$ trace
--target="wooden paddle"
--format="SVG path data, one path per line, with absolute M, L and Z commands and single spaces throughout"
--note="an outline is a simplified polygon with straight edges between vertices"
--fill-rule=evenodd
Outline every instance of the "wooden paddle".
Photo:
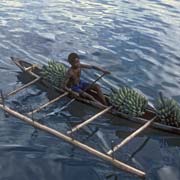
M 88 86 L 84 91 L 85 91 L 90 88 L 99 80 L 105 75 L 108 73 L 104 73 L 101 75 Z
M 94 85 L 94 84 L 104 76 L 108 73 L 104 73 L 101 75 L 90 84 L 89 85 L 89 86 L 85 88 L 86 89 L 81 91 L 83 92 L 79 93 L 79 97 L 81 95 Z M 74 99 L 70 100 L 70 103 L 68 103 L 68 106 L 76 100 L 76 98 L 72 98 Z M 100 103 L 99 101 L 98 103 Z

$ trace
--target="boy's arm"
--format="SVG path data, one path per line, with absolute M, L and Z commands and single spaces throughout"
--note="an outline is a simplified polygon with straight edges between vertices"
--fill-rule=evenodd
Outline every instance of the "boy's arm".
M 68 70 L 65 76 L 65 78 L 63 84 L 63 89 L 64 89 L 69 92 L 71 91 L 71 89 L 67 87 L 68 83 L 69 83 L 70 79 L 71 76 L 69 71 Z
M 108 74 L 110 74 L 110 72 L 104 69 L 93 65 L 81 64 L 81 68 L 83 68 L 94 69 L 102 72 Z

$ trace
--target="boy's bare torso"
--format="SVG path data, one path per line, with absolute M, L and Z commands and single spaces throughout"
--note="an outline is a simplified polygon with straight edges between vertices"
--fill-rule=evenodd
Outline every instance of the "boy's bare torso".
M 67 73 L 68 77 L 69 75 L 69 80 L 67 86 L 70 87 L 74 86 L 75 85 L 79 84 L 80 80 L 81 72 L 81 68 L 80 67 L 75 69 L 71 68 L 69 69 Z

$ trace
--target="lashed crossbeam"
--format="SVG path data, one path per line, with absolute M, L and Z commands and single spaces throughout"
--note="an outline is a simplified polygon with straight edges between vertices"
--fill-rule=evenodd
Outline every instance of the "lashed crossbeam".
M 110 106 L 106 108 L 100 112 L 90 118 L 82 123 L 79 124 L 73 128 L 72 129 L 71 131 L 67 131 L 67 134 L 70 134 L 78 130 L 91 122 L 100 116 L 104 114 L 111 109 L 112 109 L 112 106 Z
M 50 101 L 42 105 L 36 109 L 26 114 L 29 115 L 30 115 L 39 111 L 51 104 L 59 100 L 70 93 L 66 92 L 64 93 Z
M 9 93 L 4 97 L 8 97 L 15 94 L 20 91 L 30 86 L 35 83 L 41 79 L 42 78 L 38 77 L 37 78 L 28 83 L 24 85 Z
M 109 155 L 110 155 L 122 147 L 126 144 L 136 136 L 139 134 L 151 125 L 152 123 L 156 118 L 157 117 L 153 117 L 150 121 L 147 122 L 142 126 L 126 138 L 119 144 L 113 147 L 111 151 L 110 149 L 107 153 Z
M 1 104 L 0 103 L 0 108 L 7 112 L 8 113 L 18 118 L 32 126 L 38 128 L 55 136 L 66 141 L 71 144 L 76 146 L 98 157 L 110 163 L 118 168 L 119 168 L 125 171 L 136 175 L 143 178 L 145 177 L 145 173 L 142 171 L 128 165 L 122 162 L 107 155 L 99 151 L 76 140 L 54 129 L 48 127 L 32 120 L 32 119 L 19 113 L 18 112 L 13 110 L 6 106 L 4 106 Z
M 38 66 L 37 64 L 31 64 L 33 65 L 27 68 L 25 68 L 23 69 L 27 72 L 28 71 L 32 71 L 35 67 L 39 67 Z

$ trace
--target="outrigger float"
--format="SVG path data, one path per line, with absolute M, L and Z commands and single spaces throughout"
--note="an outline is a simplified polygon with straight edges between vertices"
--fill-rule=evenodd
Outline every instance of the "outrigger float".
M 106 106 L 96 102 L 89 100 L 83 98 L 79 95 L 67 92 L 62 89 L 53 86 L 45 79 L 41 75 L 41 69 L 36 65 L 27 62 L 17 58 L 11 57 L 12 60 L 23 72 L 33 79 L 24 85 L 11 92 L 6 95 L 2 95 L 1 99 L 0 108 L 15 117 L 20 119 L 24 121 L 30 125 L 49 133 L 59 138 L 92 154 L 110 163 L 116 167 L 120 169 L 138 176 L 142 178 L 145 177 L 146 173 L 142 171 L 128 165 L 114 158 L 113 154 L 119 149 L 121 148 L 131 140 L 151 125 L 151 127 L 164 131 L 176 134 L 180 134 L 180 129 L 172 126 L 162 124 L 158 122 L 155 122 L 157 119 L 156 113 L 153 107 L 149 105 L 142 117 L 128 117 L 127 115 L 123 114 L 115 109 L 114 109 L 112 105 Z M 140 128 L 135 131 L 121 142 L 105 153 L 103 153 L 74 139 L 72 136 L 72 134 L 82 128 L 96 119 L 105 113 L 110 113 L 119 117 L 127 119 L 127 120 L 143 124 Z M 31 115 L 41 110 L 51 104 L 66 96 L 73 97 L 72 101 L 77 100 L 101 109 L 101 111 L 85 121 L 77 125 L 65 133 L 59 132 L 57 130 L 50 128 L 35 121 L 28 116 Z M 42 105 L 30 112 L 24 115 L 6 106 L 4 102 L 5 99 L 36 83 L 40 84 L 44 86 L 53 88 L 59 95 L 55 98 L 51 100 L 47 103 Z M 90 92 L 91 94 L 96 95 L 95 92 Z M 107 99 L 107 94 L 106 97 Z

